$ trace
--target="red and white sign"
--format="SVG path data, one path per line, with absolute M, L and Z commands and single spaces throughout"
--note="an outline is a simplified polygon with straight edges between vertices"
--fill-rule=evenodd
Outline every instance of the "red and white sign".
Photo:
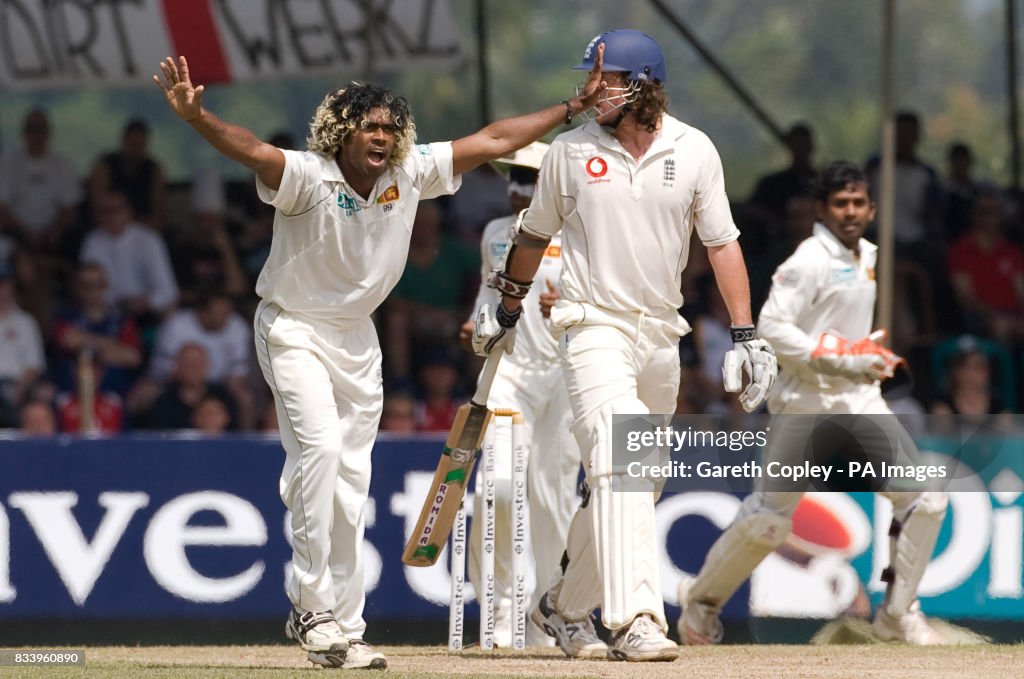
M 332 72 L 354 75 L 411 68 L 448 68 L 461 58 L 457 30 L 447 0 L 127 0 L 83 1 L 79 0 L 0 0 L 0 90 L 148 85 L 162 58 L 184 54 L 189 60 L 193 81 L 200 85 Z

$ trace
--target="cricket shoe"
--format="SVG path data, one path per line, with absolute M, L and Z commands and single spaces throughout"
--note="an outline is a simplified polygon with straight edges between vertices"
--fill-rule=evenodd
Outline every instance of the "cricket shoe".
M 711 645 L 720 643 L 724 635 L 724 630 L 717 611 L 706 604 L 689 600 L 689 589 L 692 579 L 685 576 L 680 582 L 678 590 L 678 602 L 682 612 L 677 623 L 677 629 L 681 643 L 687 645 Z
M 387 661 L 384 655 L 376 650 L 368 643 L 360 639 L 352 639 L 345 654 L 339 659 L 337 655 L 328 653 L 308 652 L 308 659 L 312 662 L 327 668 L 354 669 L 366 669 L 383 670 L 387 668 Z
M 930 626 L 926 618 L 920 610 L 919 602 L 915 601 L 906 614 L 896 617 L 889 614 L 884 605 L 878 609 L 872 625 L 873 630 L 877 638 L 884 641 L 899 641 L 914 645 L 941 645 L 946 643 L 943 637 L 934 629 Z
M 298 642 L 303 649 L 309 652 L 309 660 L 332 667 L 340 667 L 344 662 L 351 643 L 343 634 L 333 614 L 329 611 L 313 612 L 293 607 L 285 627 L 285 633 L 288 638 Z M 312 657 L 316 653 L 325 661 L 321 662 Z
M 679 646 L 674 642 L 667 638 L 660 625 L 647 614 L 641 614 L 636 617 L 629 627 L 620 629 L 614 636 L 612 643 L 608 650 L 607 657 L 611 660 L 619 660 L 633 662 L 656 661 L 675 661 L 679 656 Z
M 592 621 L 589 616 L 579 621 L 567 621 L 549 604 L 548 595 L 546 592 L 531 613 L 531 620 L 549 636 L 554 638 L 565 655 L 571 658 L 597 659 L 606 657 L 609 648 L 597 635 Z

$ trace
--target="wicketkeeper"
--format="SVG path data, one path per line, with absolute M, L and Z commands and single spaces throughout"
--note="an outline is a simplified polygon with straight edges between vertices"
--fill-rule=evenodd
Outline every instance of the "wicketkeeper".
M 801 243 L 794 254 L 775 270 L 770 295 L 759 316 L 758 330 L 775 348 L 782 371 L 767 404 L 775 416 L 763 464 L 778 461 L 789 464 L 802 462 L 818 418 L 799 415 L 881 415 L 874 423 L 889 431 L 878 437 L 879 426 L 859 427 L 855 418 L 844 418 L 859 439 L 858 448 L 870 458 L 890 459 L 894 440 L 914 455 L 913 441 L 892 414 L 881 393 L 880 381 L 890 378 L 903 361 L 877 342 L 879 335 L 870 332 L 876 296 L 875 269 L 877 247 L 861 237 L 876 213 L 863 172 L 852 163 L 836 162 L 824 171 L 814 197 L 818 220 L 812 236 Z M 766 490 L 761 480 L 758 490 L 745 499 L 736 518 L 713 545 L 697 578 L 682 581 L 678 598 L 683 611 L 678 624 L 681 640 L 691 644 L 717 643 L 723 638 L 719 611 L 759 563 L 786 540 L 791 528 L 791 517 L 803 493 Z M 916 591 L 934 548 L 947 505 L 946 495 L 938 492 L 882 492 L 893 503 L 894 517 L 890 530 L 890 563 L 883 576 L 887 584 L 884 601 L 876 612 L 873 627 L 878 638 L 918 644 L 943 643 L 920 611 Z

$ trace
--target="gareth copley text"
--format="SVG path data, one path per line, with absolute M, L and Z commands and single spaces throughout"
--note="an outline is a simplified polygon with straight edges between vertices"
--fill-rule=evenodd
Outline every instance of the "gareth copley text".
M 947 467 L 939 465 L 900 465 L 883 462 L 860 462 L 850 461 L 843 464 L 820 465 L 807 461 L 791 464 L 774 461 L 764 464 L 754 461 L 733 464 L 703 461 L 693 464 L 680 461 L 671 461 L 659 464 L 651 464 L 636 461 L 626 464 L 626 474 L 633 478 L 743 478 L 747 479 L 766 478 L 780 478 L 793 480 L 820 479 L 827 483 L 831 478 L 842 477 L 853 479 L 870 479 L 883 480 L 906 479 L 919 482 L 947 477 Z

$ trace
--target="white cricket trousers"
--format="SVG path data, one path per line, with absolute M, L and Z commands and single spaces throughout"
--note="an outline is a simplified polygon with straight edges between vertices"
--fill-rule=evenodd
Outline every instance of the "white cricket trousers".
M 488 407 L 515 409 L 523 415 L 528 453 L 527 476 L 529 533 L 532 561 L 527 568 L 535 573 L 534 603 L 554 584 L 565 547 L 570 523 L 579 503 L 577 488 L 581 461 L 579 449 L 572 431 L 572 416 L 561 364 L 539 362 L 530 367 L 523 366 L 508 357 L 501 361 L 488 398 Z M 494 418 L 490 427 L 495 447 L 495 605 L 498 641 L 508 645 L 511 639 L 512 549 L 511 425 L 509 418 Z M 474 518 L 471 533 L 469 569 L 470 578 L 477 592 L 481 592 L 480 565 L 483 508 L 481 474 L 482 460 L 477 466 Z M 540 641 L 547 639 L 546 635 L 537 635 Z
M 370 318 L 352 321 L 347 325 L 321 323 L 287 312 L 274 303 L 260 302 L 255 317 L 255 342 L 260 366 L 274 396 L 281 437 L 286 456 L 280 480 L 280 496 L 291 513 L 292 561 L 285 588 L 292 603 L 308 611 L 332 610 L 345 636 L 361 639 L 366 626 L 362 617 L 365 601 L 363 562 L 364 510 L 369 491 L 372 450 L 382 409 L 381 353 L 375 329 Z
M 688 328 L 676 313 L 662 320 L 637 314 L 614 314 L 588 305 L 585 309 L 586 323 L 569 327 L 562 342 L 563 363 L 575 422 L 574 431 L 579 445 L 590 491 L 589 501 L 573 518 L 568 539 L 569 563 L 562 582 L 553 590 L 555 608 L 570 620 L 580 620 L 600 605 L 603 625 L 613 631 L 629 625 L 636 616 L 646 612 L 667 631 L 661 586 L 659 553 L 655 537 L 655 503 L 658 490 L 613 492 L 612 416 L 616 414 L 673 414 L 676 406 L 680 374 L 678 339 Z

